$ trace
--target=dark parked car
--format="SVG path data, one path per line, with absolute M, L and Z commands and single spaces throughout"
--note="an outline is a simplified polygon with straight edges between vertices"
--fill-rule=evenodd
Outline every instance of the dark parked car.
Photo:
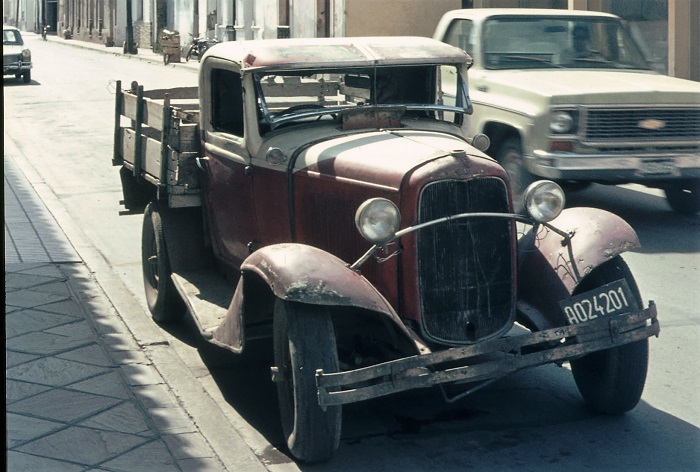
M 3 75 L 13 75 L 17 78 L 22 77 L 24 83 L 29 83 L 31 80 L 31 67 L 32 69 L 31 54 L 29 48 L 25 46 L 20 32 L 17 28 L 8 26 L 3 26 Z

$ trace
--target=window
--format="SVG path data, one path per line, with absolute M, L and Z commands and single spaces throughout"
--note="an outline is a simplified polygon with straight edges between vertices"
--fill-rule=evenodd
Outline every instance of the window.
M 473 55 L 473 41 L 471 40 L 472 28 L 473 25 L 471 21 L 467 20 L 455 20 L 449 27 L 449 28 L 444 41 L 449 44 L 460 48 L 467 52 L 468 54 Z
M 214 69 L 211 74 L 212 92 L 212 125 L 214 130 L 232 134 L 241 137 L 244 135 L 244 121 L 241 78 L 239 74 L 225 69 Z

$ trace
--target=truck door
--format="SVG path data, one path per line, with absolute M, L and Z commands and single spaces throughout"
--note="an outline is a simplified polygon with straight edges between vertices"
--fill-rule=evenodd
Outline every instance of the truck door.
M 253 192 L 250 157 L 245 145 L 245 141 L 242 86 L 240 73 L 226 68 L 213 67 L 204 71 L 200 87 L 205 95 L 204 105 L 207 109 L 200 110 L 202 114 L 201 124 L 204 129 L 204 153 L 206 157 L 205 204 L 213 248 L 219 260 L 236 271 L 258 238 L 258 230 Z

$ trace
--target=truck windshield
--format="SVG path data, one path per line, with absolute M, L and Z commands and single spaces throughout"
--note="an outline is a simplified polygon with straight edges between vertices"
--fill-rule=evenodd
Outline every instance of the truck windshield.
M 255 79 L 258 105 L 261 116 L 261 131 L 271 130 L 292 122 L 319 122 L 335 120 L 346 110 L 362 107 L 384 106 L 401 109 L 403 115 L 417 118 L 445 120 L 461 125 L 463 114 L 472 111 L 465 84 L 458 67 L 453 65 L 435 66 L 400 66 L 328 70 L 280 71 L 256 75 Z
M 576 68 L 599 68 L 651 70 L 639 48 L 622 23 L 614 19 L 589 17 L 565 18 L 559 17 L 541 18 L 503 17 L 489 20 L 484 24 L 482 32 L 483 58 L 485 69 Z

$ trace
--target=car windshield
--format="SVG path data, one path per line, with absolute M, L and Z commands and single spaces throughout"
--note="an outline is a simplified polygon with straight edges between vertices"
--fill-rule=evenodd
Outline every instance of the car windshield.
M 23 41 L 19 32 L 15 30 L 3 30 L 3 45 L 23 45 Z
M 610 18 L 563 18 L 559 17 L 541 18 L 505 17 L 492 19 L 485 23 L 483 29 L 483 51 L 484 68 L 492 69 L 569 68 L 573 69 L 590 68 L 633 69 L 652 70 L 635 42 L 620 22 Z
M 381 107 L 407 117 L 446 120 L 461 125 L 463 114 L 471 111 L 465 83 L 462 79 L 458 67 L 453 65 L 435 66 L 394 66 L 332 70 L 279 71 L 255 75 L 259 111 L 261 115 L 261 131 L 265 132 L 291 122 L 307 122 L 339 120 L 361 109 L 366 111 L 373 107 Z

